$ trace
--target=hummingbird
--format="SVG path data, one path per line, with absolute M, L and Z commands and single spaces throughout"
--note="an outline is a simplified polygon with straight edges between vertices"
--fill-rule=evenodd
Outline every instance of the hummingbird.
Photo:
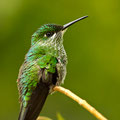
M 82 17 L 77 19 L 64 25 L 50 24 L 46 24 L 41 26 L 32 36 L 31 42 L 31 46 L 28 52 L 25 56 L 25 60 L 20 68 L 18 77 L 17 82 L 19 92 L 20 110 L 18 120 L 36 120 L 42 109 L 46 99 L 49 94 L 53 92 L 53 87 L 58 86 L 62 83 L 63 83 L 66 75 L 67 56 L 63 44 L 63 36 L 67 28 L 73 24 L 79 21 L 88 17 L 89 16 L 84 16 Z

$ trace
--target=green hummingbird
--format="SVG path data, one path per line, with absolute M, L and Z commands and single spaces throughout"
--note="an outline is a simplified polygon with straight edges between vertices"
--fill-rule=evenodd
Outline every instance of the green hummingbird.
M 18 120 L 36 120 L 41 111 L 47 96 L 51 93 L 53 92 L 53 87 L 55 86 L 59 86 L 64 81 L 66 74 L 67 57 L 63 44 L 63 35 L 67 28 L 73 24 L 89 16 L 84 16 L 80 18 L 68 23 L 64 25 L 48 24 L 46 24 L 40 27 L 32 36 L 31 43 L 31 47 L 25 57 L 24 63 L 22 65 L 19 71 L 17 82 L 19 92 L 20 110 L 19 116 Z

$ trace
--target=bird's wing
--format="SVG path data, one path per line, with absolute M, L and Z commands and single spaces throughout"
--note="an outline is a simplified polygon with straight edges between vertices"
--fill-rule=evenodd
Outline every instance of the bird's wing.
M 33 93 L 29 102 L 28 103 L 28 104 L 25 108 L 23 104 L 21 104 L 21 110 L 19 115 L 19 119 L 17 120 L 36 120 L 36 119 L 38 116 L 40 112 L 41 111 L 47 96 L 48 96 L 49 91 L 49 87 L 44 84 L 43 82 L 39 82 L 39 83 Z
M 48 96 L 49 90 L 51 85 L 55 85 L 58 75 L 57 77 L 57 72 L 56 67 L 57 59 L 53 57 L 51 57 L 48 64 L 47 62 L 46 65 L 46 66 L 39 65 L 43 62 L 37 61 L 38 62 L 27 63 L 25 62 L 22 66 L 20 70 L 20 73 L 18 79 L 18 87 L 20 96 L 21 106 L 21 111 L 19 116 L 19 120 L 35 120 L 39 114 L 42 108 L 47 96 Z M 40 66 L 41 66 L 43 67 L 41 68 Z

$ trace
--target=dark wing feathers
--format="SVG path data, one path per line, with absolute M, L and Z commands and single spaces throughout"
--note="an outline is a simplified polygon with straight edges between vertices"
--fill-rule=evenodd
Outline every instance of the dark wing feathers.
M 54 73 L 48 73 L 48 77 L 47 81 L 49 82 L 45 82 L 44 77 L 45 79 L 44 74 L 44 68 L 42 71 L 42 75 L 40 79 L 40 81 L 37 85 L 37 86 L 33 92 L 30 100 L 28 103 L 28 106 L 26 108 L 22 106 L 21 105 L 21 110 L 19 115 L 19 119 L 17 120 L 36 120 L 36 119 L 41 111 L 47 96 L 48 96 L 50 87 L 52 85 L 53 87 L 56 83 L 58 75 L 57 77 L 57 71 Z
M 34 91 L 29 102 L 27 107 L 25 109 L 22 105 L 21 107 L 21 111 L 19 117 L 19 119 L 17 120 L 36 120 L 36 119 L 38 116 L 43 106 L 47 96 L 48 96 L 49 91 L 49 87 L 45 84 L 46 83 L 40 82 Z

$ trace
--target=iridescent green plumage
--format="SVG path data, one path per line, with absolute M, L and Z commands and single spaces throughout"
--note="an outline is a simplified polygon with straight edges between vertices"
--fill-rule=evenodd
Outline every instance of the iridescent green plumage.
M 20 97 L 21 106 L 25 108 L 24 109 L 28 107 L 32 98 L 32 94 L 35 92 L 38 85 L 41 81 L 47 85 L 50 93 L 52 91 L 52 87 L 56 85 L 60 85 L 60 84 L 64 78 L 66 73 L 66 67 L 67 59 L 65 51 L 63 45 L 63 35 L 61 30 L 62 28 L 62 26 L 51 24 L 41 26 L 34 34 L 33 33 L 31 47 L 27 54 L 26 55 L 25 60 L 20 70 L 20 72 L 18 78 L 18 86 Z
M 52 24 L 47 24 L 42 26 L 32 35 L 31 46 L 31 47 L 25 57 L 25 60 L 23 64 L 20 69 L 17 82 L 18 83 L 18 87 L 20 99 L 21 109 L 18 120 L 35 120 L 39 114 L 42 108 L 48 94 L 52 92 L 52 88 L 57 85 L 60 85 L 63 81 L 65 77 L 66 73 L 67 56 L 63 45 L 63 37 L 64 31 L 67 27 L 80 20 L 84 18 L 80 18 L 63 26 Z
M 46 40 L 49 38 L 43 36 L 48 32 L 53 32 L 54 33 L 60 31 L 62 28 L 62 26 L 53 24 L 46 24 L 42 26 L 31 36 L 33 37 L 32 40 L 32 45 L 34 45 L 38 40 L 39 39 L 43 38 L 42 39 L 42 40 Z

